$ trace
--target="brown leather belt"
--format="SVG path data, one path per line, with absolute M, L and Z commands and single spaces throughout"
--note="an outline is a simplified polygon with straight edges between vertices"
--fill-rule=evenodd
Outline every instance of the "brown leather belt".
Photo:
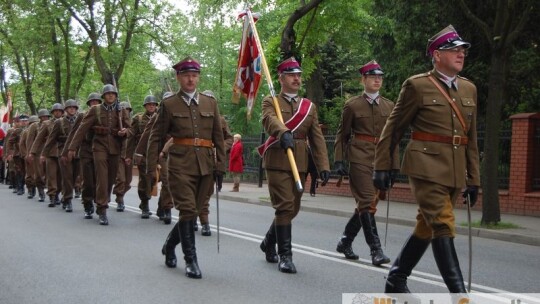
M 187 145 L 191 146 L 213 148 L 213 144 L 211 140 L 198 138 L 173 138 L 173 143 L 176 144 L 183 145 Z
M 355 136 L 356 139 L 365 141 L 370 142 L 376 144 L 378 143 L 379 139 L 379 137 L 369 136 L 371 135 L 360 134 L 356 133 Z
M 306 134 L 297 133 L 293 133 L 293 139 L 306 139 Z
M 410 137 L 414 140 L 425 141 L 437 142 L 442 143 L 451 144 L 455 146 L 464 145 L 468 145 L 468 138 L 465 136 L 457 136 L 459 135 L 451 136 L 447 136 L 417 131 L 413 131 Z

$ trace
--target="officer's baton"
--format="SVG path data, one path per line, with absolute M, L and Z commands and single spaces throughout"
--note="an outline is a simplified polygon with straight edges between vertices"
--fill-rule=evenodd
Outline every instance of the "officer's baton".
M 386 217 L 385 230 L 384 245 L 385 250 L 386 248 L 386 244 L 388 232 L 389 215 L 390 199 L 390 195 L 391 185 L 388 189 L 386 196 L 387 196 L 387 204 Z
M 217 213 L 216 211 L 217 219 L 217 251 L 219 254 L 220 250 L 220 225 L 219 206 L 219 196 L 218 181 L 218 177 L 216 174 L 215 179 L 215 183 L 216 203 L 216 207 Z
M 469 254 L 469 258 L 468 260 L 469 264 L 468 271 L 468 279 L 467 290 L 470 294 L 471 290 L 472 280 L 472 233 L 471 212 L 471 203 L 470 196 L 471 195 L 467 194 L 466 199 L 467 206 L 468 220 L 468 236 Z

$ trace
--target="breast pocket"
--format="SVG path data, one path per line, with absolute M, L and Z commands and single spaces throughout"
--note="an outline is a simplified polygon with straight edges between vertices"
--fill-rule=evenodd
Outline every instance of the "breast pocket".
M 191 129 L 192 128 L 191 123 L 191 116 L 189 112 L 175 112 L 177 113 L 172 113 L 173 119 L 173 125 L 180 130 L 184 130 L 187 128 Z
M 463 111 L 463 116 L 464 114 L 466 120 L 469 122 L 471 121 L 473 117 L 475 112 L 476 104 L 473 98 L 463 97 L 461 99 L 461 104 Z
M 214 112 L 205 112 L 201 111 L 200 113 L 201 123 L 201 127 L 203 130 L 210 131 L 212 130 L 214 122 Z

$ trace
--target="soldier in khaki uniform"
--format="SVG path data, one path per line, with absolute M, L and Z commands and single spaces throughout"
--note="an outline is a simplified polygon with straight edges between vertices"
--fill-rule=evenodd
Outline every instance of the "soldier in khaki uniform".
M 19 145 L 21 153 L 22 158 L 25 163 L 25 183 L 27 187 L 28 191 L 27 199 L 33 199 L 36 194 L 36 177 L 34 164 L 27 161 L 27 157 L 29 153 L 29 147 L 31 147 L 32 141 L 29 141 L 29 137 L 31 130 L 36 128 L 31 127 L 38 124 L 39 120 L 38 115 L 31 115 L 28 121 L 28 127 L 23 131 Z
M 379 91 L 382 85 L 384 74 L 380 65 L 374 60 L 369 62 L 360 68 L 361 82 L 364 88 L 362 95 L 353 97 L 346 101 L 343 109 L 342 116 L 334 147 L 334 168 L 341 175 L 348 175 L 344 160 L 349 160 L 349 185 L 356 202 L 356 207 L 352 216 L 346 225 L 342 236 L 337 246 L 337 251 L 344 254 L 347 259 L 356 259 L 360 258 L 352 250 L 352 242 L 363 225 L 365 239 L 370 248 L 373 264 L 378 266 L 384 263 L 389 263 L 390 259 L 383 254 L 374 216 L 378 200 L 378 196 L 372 180 L 373 166 L 376 145 L 385 123 L 393 108 L 395 103 L 379 95 Z M 394 152 L 394 169 L 399 170 L 399 152 L 396 148 Z
M 302 193 L 297 190 L 285 149 L 292 148 L 302 184 L 305 184 L 306 173 L 308 168 L 308 147 L 307 140 L 309 140 L 313 158 L 324 184 L 329 180 L 329 168 L 328 155 L 324 138 L 319 125 L 316 106 L 310 100 L 297 96 L 302 83 L 300 64 L 292 57 L 278 65 L 279 81 L 281 85 L 281 91 L 277 98 L 285 124 L 278 119 L 272 97 L 266 97 L 262 103 L 263 125 L 266 132 L 270 137 L 264 145 L 265 150 L 260 152 L 264 159 L 264 163 L 272 205 L 275 210 L 275 217 L 264 239 L 260 245 L 261 250 L 266 253 L 266 260 L 271 263 L 278 263 L 275 246 L 277 241 L 279 260 L 278 269 L 285 273 L 296 273 L 296 269 L 292 259 L 292 248 L 291 241 L 292 221 L 299 212 Z
M 140 140 L 143 133 L 150 120 L 156 113 L 158 103 L 157 100 L 154 96 L 149 95 L 144 98 L 143 106 L 146 111 L 135 116 L 132 120 L 132 124 L 130 130 L 130 136 L 127 143 L 126 160 L 130 161 L 134 158 L 135 149 Z M 138 185 L 138 195 L 140 200 L 141 218 L 148 219 L 152 213 L 150 212 L 149 207 L 150 194 L 152 185 L 152 182 L 146 172 L 146 159 L 142 159 L 137 165 L 139 174 Z
M 95 201 L 100 225 L 108 225 L 107 209 L 112 189 L 117 174 L 118 164 L 122 147 L 122 143 L 127 134 L 127 131 L 130 126 L 130 120 L 128 110 L 120 108 L 118 100 L 118 92 L 115 86 L 107 83 L 102 90 L 102 97 L 104 101 L 101 105 L 92 107 L 88 110 L 74 136 L 68 148 L 68 161 L 72 159 L 75 155 L 77 150 L 87 135 L 90 130 L 93 130 L 92 147 L 95 170 L 96 184 L 96 190 Z
M 12 134 L 9 139 L 8 146 L 8 161 L 13 161 L 14 169 L 15 169 L 14 182 L 15 188 L 13 193 L 17 193 L 17 195 L 22 195 L 26 192 L 24 191 L 25 179 L 25 161 L 24 157 L 21 152 L 19 144 L 22 140 L 23 131 L 25 130 L 28 123 L 29 116 L 24 114 L 23 114 L 18 117 L 19 121 Z
M 184 254 L 186 276 L 193 278 L 202 278 L 201 272 L 198 265 L 195 244 L 194 223 L 213 184 L 213 174 L 223 174 L 225 170 L 225 155 L 224 142 L 217 102 L 214 98 L 198 93 L 197 89 L 200 73 L 200 66 L 198 62 L 189 57 L 172 66 L 176 71 L 181 90 L 161 103 L 157 118 L 151 130 L 147 153 L 147 172 L 152 175 L 152 180 L 155 180 L 155 172 L 158 160 L 159 154 L 168 134 L 172 137 L 173 144 L 169 149 L 168 161 L 169 185 L 175 206 L 180 212 L 180 219 L 170 232 L 161 252 L 167 257 L 165 262 L 168 267 L 176 267 L 175 247 L 181 240 L 182 250 Z
M 79 158 L 81 175 L 81 188 L 82 202 L 84 209 L 84 219 L 93 219 L 94 208 L 93 204 L 95 197 L 95 193 L 96 189 L 95 184 L 95 174 L 92 149 L 93 132 L 92 128 L 84 137 L 79 148 L 78 149 L 74 158 Z M 68 158 L 69 147 L 83 119 L 84 115 L 78 115 L 71 131 L 68 136 L 62 152 L 62 157 Z M 99 93 L 90 93 L 86 103 L 89 108 L 102 104 L 101 96 Z
M 67 212 L 73 212 L 72 204 L 74 185 L 79 174 L 80 168 L 79 158 L 74 158 L 70 161 L 67 161 L 67 156 L 62 156 L 62 152 L 65 148 L 65 144 L 78 116 L 82 116 L 82 113 L 77 113 L 79 108 L 77 100 L 69 99 L 65 102 L 64 108 L 65 116 L 55 121 L 50 134 L 45 145 L 45 149 L 51 149 L 54 145 L 58 150 L 61 161 L 62 191 L 62 207 Z
M 64 108 L 62 104 L 57 103 L 52 106 L 51 112 L 54 118 L 43 122 L 41 127 L 30 151 L 30 161 L 33 161 L 34 157 L 38 156 L 41 164 L 46 163 L 47 190 L 47 194 L 50 200 L 48 206 L 53 207 L 60 204 L 59 194 L 61 191 L 61 175 L 58 157 L 59 155 L 57 145 L 52 145 L 49 149 L 45 149 L 45 145 L 50 134 L 54 123 L 57 119 L 61 118 L 64 113 Z
M 12 157 L 8 161 L 9 151 L 9 143 L 10 139 L 19 123 L 18 117 L 14 117 L 12 127 L 7 130 L 4 140 L 3 159 L 7 167 L 6 183 L 9 183 L 9 189 L 14 189 L 12 193 L 17 193 L 17 189 L 14 182 L 15 178 L 15 170 Z
M 34 182 L 37 189 L 39 198 L 39 202 L 43 202 L 45 199 L 45 194 L 44 190 L 45 186 L 45 170 L 44 165 L 40 162 L 39 158 L 30 157 L 31 151 L 33 144 L 37 137 L 38 133 L 42 126 L 43 122 L 49 120 L 50 116 L 48 109 L 40 109 L 38 112 L 38 116 L 39 120 L 38 123 L 31 124 L 28 129 L 28 134 L 26 144 L 28 151 L 26 159 L 27 163 L 27 170 L 32 170 Z M 29 169 L 31 167 L 34 169 Z
M 439 270 L 450 293 L 466 293 L 454 244 L 455 230 L 455 222 L 453 207 L 463 187 L 467 187 L 463 196 L 470 196 L 471 206 L 476 202 L 480 181 L 476 126 L 477 102 L 477 92 L 475 84 L 457 74 L 462 70 L 467 52 L 470 44 L 462 40 L 452 26 L 448 26 L 428 40 L 427 53 L 435 66 L 432 71 L 410 77 L 404 82 L 395 107 L 388 119 L 376 149 L 373 180 L 376 187 L 382 190 L 388 189 L 392 182 L 393 154 L 406 130 L 412 129 L 411 139 L 404 154 L 401 171 L 409 176 L 410 185 L 419 206 L 416 226 L 413 233 L 406 242 L 390 270 L 386 283 L 385 293 L 408 293 L 407 278 L 430 244 Z
M 119 159 L 118 171 L 113 189 L 113 193 L 116 197 L 115 202 L 116 200 L 117 206 L 116 211 L 119 212 L 125 211 L 124 196 L 131 188 L 133 165 L 130 159 L 126 158 L 126 149 L 131 149 L 127 147 L 130 143 L 129 139 L 132 135 L 128 132 L 128 139 L 123 142 L 122 149 L 122 154 L 120 160 Z M 124 102 L 120 102 L 120 107 L 127 110 L 131 116 L 132 109 L 131 104 L 125 100 Z
M 172 219 L 171 210 L 173 207 L 173 202 L 169 187 L 168 178 L 168 152 L 169 148 L 173 143 L 169 136 L 166 137 L 167 141 L 159 155 L 158 164 L 159 168 L 159 179 L 161 182 L 161 187 L 158 200 L 158 206 L 156 214 L 160 220 L 161 220 L 167 225 L 171 223 Z M 148 123 L 147 123 L 135 150 L 133 160 L 136 166 L 146 157 L 147 145 L 151 129 L 158 115 L 154 115 Z M 174 95 L 172 92 L 164 92 L 162 100 L 163 100 Z M 152 189 L 153 188 L 149 187 L 149 196 Z

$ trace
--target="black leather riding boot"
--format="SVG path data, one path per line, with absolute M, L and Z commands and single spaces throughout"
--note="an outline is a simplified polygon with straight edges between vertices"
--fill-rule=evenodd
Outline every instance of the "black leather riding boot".
M 276 225 L 276 236 L 278 248 L 279 261 L 278 268 L 281 272 L 288 273 L 297 273 L 296 269 L 292 259 L 292 225 L 291 224 L 287 225 Z
M 68 212 L 69 213 L 73 211 L 72 202 L 72 200 L 70 199 L 66 199 L 64 203 L 65 205 L 65 212 Z
M 201 278 L 202 276 L 197 260 L 195 242 L 195 234 L 193 228 L 194 220 L 189 221 L 179 221 L 181 242 L 182 246 L 182 250 L 184 254 L 184 259 L 186 263 L 185 272 L 186 270 L 186 276 L 190 278 Z
M 430 243 L 431 239 L 423 240 L 411 235 L 404 245 L 400 253 L 394 262 L 394 263 L 390 269 L 385 286 L 385 293 L 410 293 L 410 292 L 407 286 L 407 279 L 410 275 L 412 271 L 425 252 Z
M 344 254 L 347 259 L 359 260 L 359 256 L 354 253 L 352 249 L 352 243 L 362 227 L 362 225 L 358 214 L 355 212 L 349 220 L 345 227 L 345 229 L 337 245 L 336 251 Z
M 94 208 L 93 204 L 90 200 L 90 202 L 86 201 L 87 202 L 83 202 L 84 210 L 84 218 L 87 219 L 91 219 L 93 218 Z
M 170 268 L 175 268 L 177 265 L 177 259 L 175 253 L 175 247 L 181 242 L 180 235 L 180 231 L 179 222 L 177 222 L 170 232 L 162 248 L 162 254 L 165 255 L 165 264 Z
M 273 221 L 263 240 L 260 245 L 260 249 L 265 253 L 266 261 L 270 263 L 278 263 L 279 259 L 276 250 L 276 235 L 275 224 Z
M 45 198 L 45 192 L 43 187 L 38 187 L 39 202 L 44 202 Z
M 464 283 L 463 278 L 458 259 L 454 244 L 454 238 L 448 237 L 439 237 L 432 240 L 432 249 L 438 267 L 442 277 L 450 293 L 467 293 Z
M 361 212 L 360 215 L 360 220 L 364 228 L 364 234 L 366 241 L 370 248 L 372 260 L 372 264 L 378 266 L 385 263 L 389 263 L 390 260 L 383 252 L 377 230 L 376 225 L 374 214 L 367 212 Z
M 141 218 L 144 219 L 149 219 L 152 214 L 149 209 L 149 201 L 147 200 L 142 200 L 139 206 L 139 207 L 141 210 Z

